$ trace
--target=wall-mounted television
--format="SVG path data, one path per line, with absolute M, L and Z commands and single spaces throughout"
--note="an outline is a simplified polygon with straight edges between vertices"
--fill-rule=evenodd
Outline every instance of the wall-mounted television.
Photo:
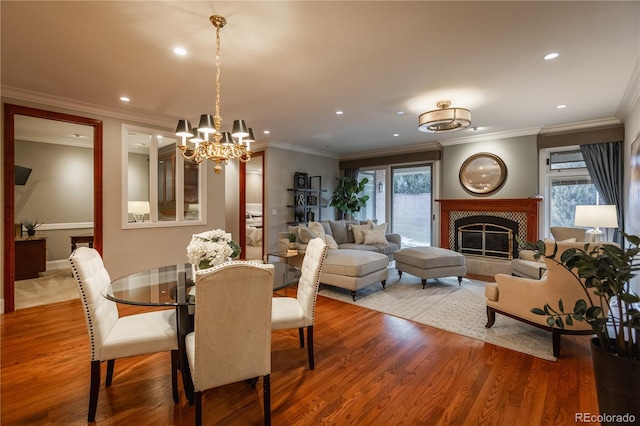
M 15 185 L 25 185 L 28 178 L 29 177 L 32 170 L 31 168 L 15 165 Z

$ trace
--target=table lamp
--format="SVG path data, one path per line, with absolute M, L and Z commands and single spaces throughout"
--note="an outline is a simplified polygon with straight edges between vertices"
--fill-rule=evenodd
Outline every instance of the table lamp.
M 598 227 L 609 228 L 618 228 L 617 213 L 616 205 L 576 205 L 574 226 L 580 226 L 593 227 L 585 232 L 585 242 L 594 243 L 603 240 L 603 233 Z
M 128 201 L 128 212 L 132 214 L 135 222 L 144 222 L 144 215 L 150 213 L 150 205 L 149 201 Z

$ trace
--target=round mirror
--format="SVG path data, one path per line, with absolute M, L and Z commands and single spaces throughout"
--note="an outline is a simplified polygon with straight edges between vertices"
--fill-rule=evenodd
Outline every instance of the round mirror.
M 496 155 L 489 153 L 478 153 L 468 158 L 463 164 L 460 170 L 459 177 L 461 183 L 465 190 L 475 194 L 487 194 L 495 191 L 501 187 L 505 181 L 507 174 L 506 164 Z

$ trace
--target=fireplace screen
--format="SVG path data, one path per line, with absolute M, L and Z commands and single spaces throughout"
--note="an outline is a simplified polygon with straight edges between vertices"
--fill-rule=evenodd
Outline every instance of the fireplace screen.
M 496 225 L 486 224 L 471 224 L 459 227 L 458 232 L 459 252 L 465 254 L 476 255 L 484 257 L 491 257 L 512 259 L 513 246 L 513 231 L 508 228 Z

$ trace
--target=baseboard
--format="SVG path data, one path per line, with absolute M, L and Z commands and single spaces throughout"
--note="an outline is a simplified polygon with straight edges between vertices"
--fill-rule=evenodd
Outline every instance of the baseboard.
M 47 261 L 46 265 L 46 269 L 47 271 L 52 270 L 60 270 L 69 268 L 70 265 L 68 260 L 66 259 L 63 259 L 59 260 Z

